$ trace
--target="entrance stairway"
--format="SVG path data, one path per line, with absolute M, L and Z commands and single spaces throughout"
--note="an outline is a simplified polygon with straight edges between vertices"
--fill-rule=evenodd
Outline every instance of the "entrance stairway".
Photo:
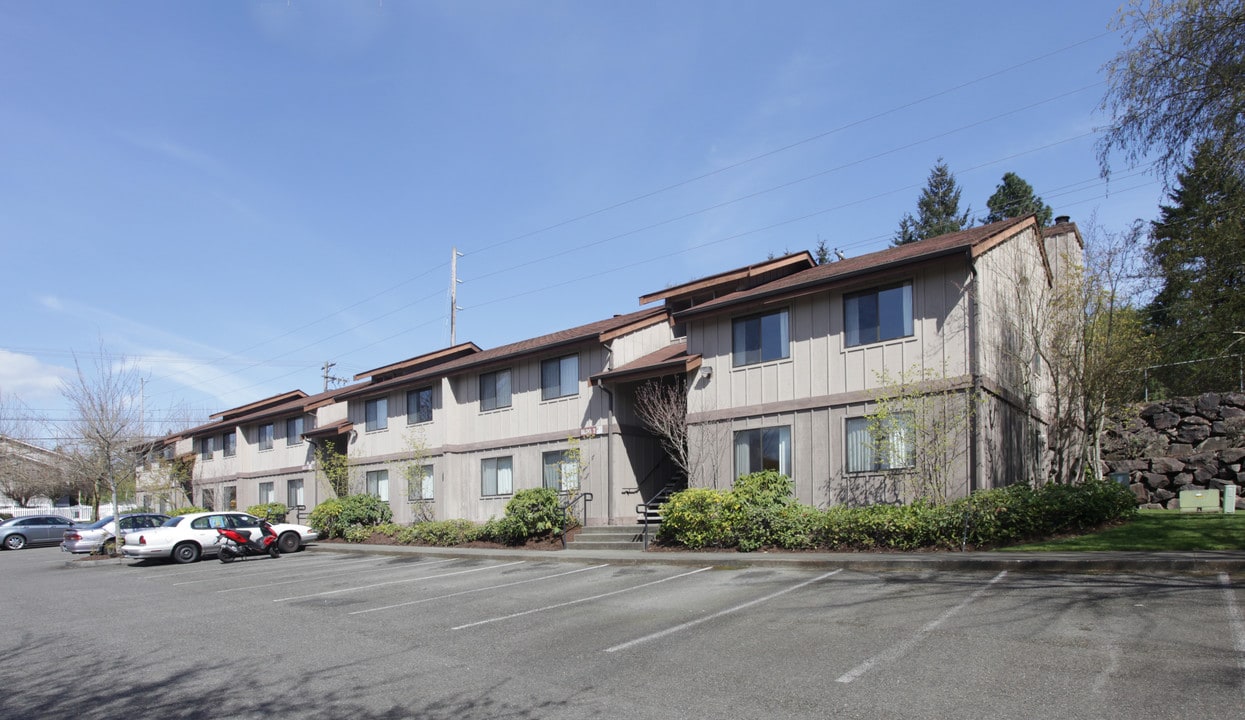
M 639 551 L 643 549 L 643 540 L 640 527 L 631 526 L 597 526 L 593 527 L 583 527 L 566 545 L 566 550 L 634 550 Z

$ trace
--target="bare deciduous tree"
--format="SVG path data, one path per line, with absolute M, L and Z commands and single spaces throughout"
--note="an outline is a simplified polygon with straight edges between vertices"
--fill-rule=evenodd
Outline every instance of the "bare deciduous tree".
M 635 409 L 644 425 L 657 437 L 662 447 L 679 473 L 688 479 L 693 475 L 689 455 L 687 413 L 687 393 L 684 379 L 680 377 L 674 381 L 651 380 L 642 383 L 637 389 L 635 395 Z
M 124 357 L 115 357 L 101 344 L 100 351 L 89 373 L 75 357 L 75 374 L 73 378 L 62 382 L 62 393 L 70 405 L 74 418 L 69 425 L 70 439 L 66 448 L 74 473 L 98 487 L 97 498 L 106 491 L 110 497 L 113 517 L 118 515 L 119 491 L 134 483 L 142 438 L 140 379 L 137 368 Z

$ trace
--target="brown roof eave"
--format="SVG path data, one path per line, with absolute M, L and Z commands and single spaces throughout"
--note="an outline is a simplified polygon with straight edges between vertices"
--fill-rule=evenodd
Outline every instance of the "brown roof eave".
M 741 306 L 756 305 L 763 305 L 796 298 L 825 291 L 839 285 L 873 275 L 880 275 L 901 267 L 957 255 L 971 256 L 972 246 L 955 246 L 947 249 L 920 256 L 919 259 L 902 259 L 827 278 L 819 278 L 797 285 L 784 287 L 768 292 L 748 294 L 735 300 L 728 300 L 708 306 L 695 306 L 674 314 L 674 320 L 681 323 L 687 320 L 733 312 Z

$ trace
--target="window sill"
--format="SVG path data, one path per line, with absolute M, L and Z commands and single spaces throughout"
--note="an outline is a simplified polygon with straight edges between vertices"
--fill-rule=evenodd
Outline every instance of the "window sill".
M 408 420 L 406 424 L 408 428 L 411 427 L 423 425 L 431 425 L 433 422 L 432 418 L 428 420 L 420 420 L 412 421 Z
M 579 393 L 573 393 L 575 394 L 565 395 L 547 399 L 542 399 L 540 402 L 541 405 L 546 405 L 570 402 L 579 398 Z
M 731 372 L 744 371 L 759 368 L 778 366 L 793 363 L 793 359 L 789 357 L 779 359 L 764 361 L 744 365 L 732 366 Z
M 507 406 L 491 409 L 481 409 L 478 414 L 482 415 L 503 413 L 511 410 L 513 406 Z
M 915 342 L 917 341 L 916 335 L 910 335 L 897 338 L 850 346 L 844 346 L 841 354 L 847 354 L 862 351 L 870 348 L 883 347 Z

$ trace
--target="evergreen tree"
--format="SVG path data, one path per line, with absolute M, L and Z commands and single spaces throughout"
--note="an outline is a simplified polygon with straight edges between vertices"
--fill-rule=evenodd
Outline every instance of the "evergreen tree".
M 918 200 L 917 217 L 907 214 L 901 219 L 899 229 L 892 241 L 893 247 L 949 233 L 959 231 L 971 226 L 968 208 L 961 214 L 959 207 L 961 191 L 946 163 L 940 157 L 928 177 L 927 184 Z
M 1160 289 L 1147 309 L 1149 324 L 1167 364 L 1220 357 L 1237 336 L 1233 332 L 1245 330 L 1245 179 L 1213 141 L 1205 141 L 1197 147 L 1191 160 L 1177 176 L 1177 187 L 1168 195 L 1174 204 L 1161 207 L 1160 218 L 1152 224 L 1147 253 Z M 1158 374 L 1170 394 L 1187 394 L 1238 387 L 1238 362 L 1197 362 L 1166 369 Z
M 1051 207 L 1045 204 L 1040 197 L 1036 196 L 1031 185 L 1014 173 L 1006 172 L 993 195 L 986 201 L 989 212 L 982 221 L 988 223 L 1023 216 L 1032 213 L 1036 214 L 1039 227 L 1046 227 L 1050 225 L 1053 214 Z
M 830 261 L 830 250 L 823 238 L 819 238 L 818 243 L 813 254 L 816 264 L 821 265 Z

